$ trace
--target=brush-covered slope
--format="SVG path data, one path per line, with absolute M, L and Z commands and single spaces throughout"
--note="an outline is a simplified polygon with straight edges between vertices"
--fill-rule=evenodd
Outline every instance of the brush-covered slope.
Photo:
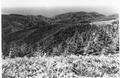
M 96 38 L 97 36 L 98 35 L 102 35 L 103 38 L 106 37 L 106 39 L 111 39 L 104 30 L 106 28 L 102 28 L 102 26 L 98 26 L 97 24 L 91 24 L 91 22 L 95 22 L 98 19 L 105 19 L 107 16 L 94 12 L 86 13 L 88 12 L 76 12 L 74 13 L 68 13 L 55 16 L 55 18 L 48 18 L 40 15 L 36 16 L 28 15 L 27 16 L 23 15 L 9 14 L 11 15 L 2 15 L 2 33 L 3 51 L 3 55 L 7 56 L 23 56 L 31 53 L 32 52 L 38 51 L 41 50 L 45 52 L 49 52 L 46 54 L 58 54 L 64 52 L 65 52 L 66 49 L 68 49 L 72 52 L 70 53 L 82 54 L 91 54 L 92 52 L 88 52 L 85 48 L 88 46 L 86 45 L 90 45 L 95 42 L 91 41 L 92 40 Z M 110 26 L 111 28 L 112 26 L 114 30 L 113 23 L 114 22 L 111 22 Z M 72 46 L 73 49 L 74 47 L 74 50 L 70 49 L 70 48 L 68 45 Z M 115 20 L 115 18 L 113 19 L 111 19 L 115 16 L 110 16 L 113 17 L 109 20 Z M 115 23 L 118 27 L 118 22 L 115 21 Z M 108 44 L 108 43 L 104 41 L 103 44 Z M 56 49 L 57 49 L 59 53 L 55 53 L 57 52 Z M 104 25 L 110 27 L 107 25 L 108 24 Z M 73 46 L 75 45 L 77 45 L 78 46 Z M 95 43 L 94 47 L 96 45 Z M 116 29 L 115 31 L 117 31 Z M 103 30 L 103 34 L 102 32 Z M 92 51 L 94 52 L 96 51 Z M 67 52 L 69 53 L 71 52 Z M 92 42 L 89 42 L 90 41 Z M 100 50 L 101 52 L 101 49 Z M 11 54 L 12 52 L 12 55 Z

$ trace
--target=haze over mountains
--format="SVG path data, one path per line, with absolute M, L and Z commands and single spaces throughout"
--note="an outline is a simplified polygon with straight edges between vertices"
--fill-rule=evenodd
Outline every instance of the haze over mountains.
M 8 55 L 11 48 L 17 45 L 19 47 L 25 44 L 28 46 L 26 47 L 32 46 L 33 49 L 35 46 L 40 47 L 42 46 L 42 49 L 49 50 L 49 52 L 51 52 L 50 50 L 54 47 L 58 46 L 60 44 L 64 46 L 65 46 L 64 44 L 67 39 L 72 37 L 77 33 L 78 35 L 84 32 L 89 33 L 89 31 L 92 32 L 90 31 L 96 32 L 99 28 L 95 26 L 90 25 L 91 22 L 101 21 L 105 21 L 114 20 L 118 19 L 118 15 L 117 14 L 108 16 L 95 12 L 85 12 L 81 11 L 83 12 L 71 12 L 54 16 L 53 18 L 49 18 L 41 15 L 29 15 L 11 14 L 8 15 L 4 14 L 2 16 L 2 35 L 3 49 L 3 53 L 4 55 Z M 85 41 L 88 39 L 84 38 Z M 29 54 L 29 53 L 30 52 L 26 53 Z
M 42 15 L 48 17 L 53 17 L 57 15 L 71 12 L 78 12 L 82 11 L 89 12 L 97 12 L 104 15 L 111 15 L 117 13 L 116 10 L 112 9 L 111 11 L 111 8 L 103 7 L 48 7 L 50 8 L 45 7 L 41 8 L 43 7 L 39 8 L 35 7 L 37 8 L 30 7 L 32 8 L 17 8 L 13 7 L 15 8 L 2 8 L 2 14 L 13 14 L 28 15 Z

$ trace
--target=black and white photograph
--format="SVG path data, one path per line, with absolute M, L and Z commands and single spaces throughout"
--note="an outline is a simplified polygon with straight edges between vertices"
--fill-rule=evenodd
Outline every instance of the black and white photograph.
M 119 59 L 120 55 L 119 48 L 119 15 L 118 8 L 113 6 L 118 5 L 112 0 L 105 2 L 105 0 L 80 0 L 81 1 L 75 0 L 57 0 L 52 2 L 52 0 L 2 0 L 1 15 L 1 52 L 2 68 L 1 72 L 2 78 L 88 78 L 86 77 L 93 78 L 100 77 L 108 78 L 112 77 L 113 78 L 120 78 L 120 63 Z M 112 3 L 113 1 L 113 5 L 111 5 Z

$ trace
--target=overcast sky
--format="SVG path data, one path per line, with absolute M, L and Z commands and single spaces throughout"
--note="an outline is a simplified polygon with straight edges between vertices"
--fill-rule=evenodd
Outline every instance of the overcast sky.
M 120 0 L 2 0 L 2 13 L 5 14 L 17 14 L 32 15 L 41 15 L 39 14 L 50 17 L 58 14 L 69 12 L 78 12 L 82 11 L 91 12 L 95 11 L 103 14 L 108 15 L 112 14 L 117 13 L 118 9 L 119 2 L 118 1 Z

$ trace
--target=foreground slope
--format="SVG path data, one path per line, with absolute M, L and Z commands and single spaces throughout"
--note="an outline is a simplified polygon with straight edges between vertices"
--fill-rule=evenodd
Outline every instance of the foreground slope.
M 44 56 L 42 57 L 38 55 L 38 57 L 25 58 L 27 57 L 21 58 L 9 59 L 3 60 L 3 64 L 2 73 L 3 78 L 11 77 L 14 78 L 47 78 L 73 78 L 90 77 L 120 77 L 120 68 L 119 55 L 113 56 L 83 56 L 79 55 L 79 56 L 74 55 L 66 56 L 67 57 L 63 56 L 48 57 Z

